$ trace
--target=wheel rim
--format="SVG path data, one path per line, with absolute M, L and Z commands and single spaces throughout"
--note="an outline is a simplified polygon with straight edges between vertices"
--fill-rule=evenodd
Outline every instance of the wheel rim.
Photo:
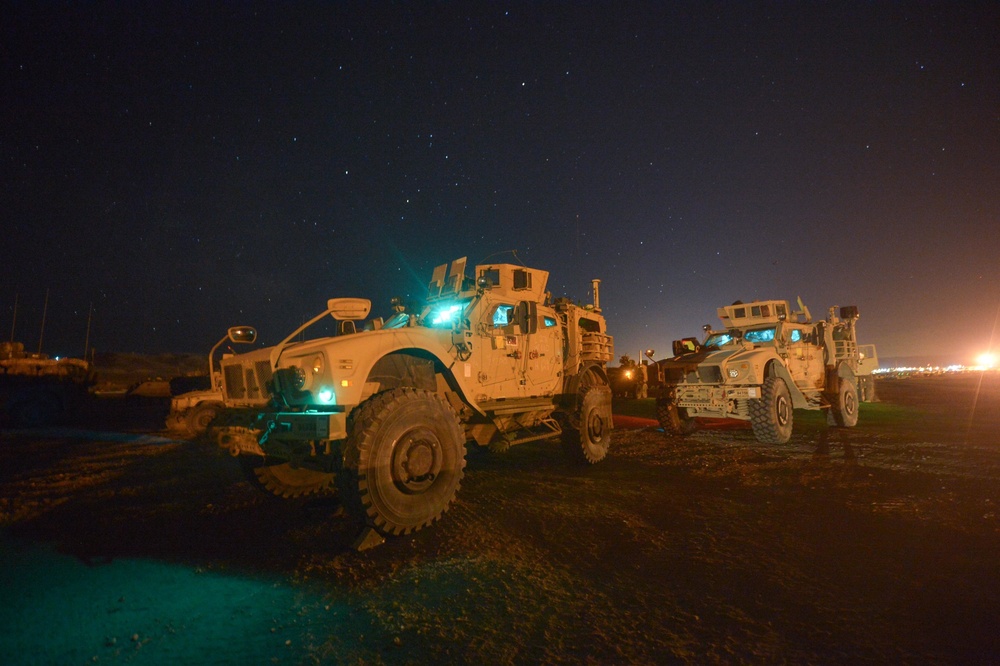
M 604 436 L 605 426 L 605 421 L 598 410 L 594 409 L 589 413 L 587 421 L 587 430 L 589 439 L 593 442 L 600 442 Z
M 852 416 L 856 413 L 857 409 L 857 404 L 855 396 L 849 391 L 847 391 L 844 397 L 844 409 L 845 413 Z
M 789 421 L 790 415 L 790 408 L 789 403 L 786 397 L 782 395 L 777 397 L 775 407 L 776 422 L 782 426 L 786 425 Z
M 429 428 L 419 427 L 408 431 L 399 438 L 393 448 L 391 467 L 393 485 L 402 492 L 408 494 L 419 494 L 431 488 L 442 467 L 442 451 L 440 443 L 434 433 Z
M 210 423 L 216 418 L 216 410 L 208 409 L 199 412 L 194 420 L 195 428 L 200 432 L 206 430 Z

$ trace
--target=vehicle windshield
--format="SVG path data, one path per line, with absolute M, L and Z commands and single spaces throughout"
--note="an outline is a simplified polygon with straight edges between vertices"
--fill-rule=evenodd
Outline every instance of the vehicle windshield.
M 765 343 L 774 341 L 776 328 L 772 325 L 771 327 L 746 330 L 742 338 L 745 340 L 752 343 Z
M 719 348 L 734 341 L 740 334 L 739 330 L 734 329 L 729 330 L 729 331 L 714 333 L 707 338 L 703 346 L 705 348 Z

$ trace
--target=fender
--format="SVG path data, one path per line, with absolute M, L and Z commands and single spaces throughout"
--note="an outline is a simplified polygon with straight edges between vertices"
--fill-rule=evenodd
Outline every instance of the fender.
M 793 408 L 802 409 L 809 407 L 809 404 L 805 396 L 795 383 L 787 369 L 782 363 L 772 360 L 768 364 L 765 376 L 776 376 L 783 379 L 789 391 L 793 404 Z

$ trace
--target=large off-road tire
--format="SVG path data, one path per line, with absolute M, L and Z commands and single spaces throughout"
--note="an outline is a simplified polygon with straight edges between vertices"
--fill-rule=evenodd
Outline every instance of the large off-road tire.
M 333 472 L 325 472 L 297 466 L 290 462 L 253 455 L 240 455 L 238 459 L 248 481 L 258 489 L 282 498 L 289 499 L 320 494 L 329 494 L 335 491 L 335 476 Z
M 360 406 L 352 417 L 343 453 L 343 466 L 338 481 L 345 507 L 360 522 L 386 535 L 406 534 L 430 525 L 447 511 L 459 490 L 466 462 L 465 436 L 457 416 L 451 406 L 436 394 L 423 389 L 397 388 L 376 395 Z
M 687 417 L 686 410 L 677 407 L 673 400 L 665 398 L 658 398 L 656 404 L 656 413 L 659 424 L 664 430 L 665 434 L 685 436 L 694 432 L 698 426 L 694 419 Z
M 191 409 L 186 416 L 185 422 L 187 430 L 193 435 L 198 436 L 202 435 L 207 432 L 208 428 L 217 417 L 223 407 L 220 403 L 214 402 L 203 402 Z
M 841 378 L 838 382 L 838 391 L 831 401 L 831 406 L 826 415 L 828 425 L 839 427 L 855 427 L 858 421 L 859 402 L 857 388 L 853 379 Z
M 763 384 L 761 392 L 762 398 L 749 400 L 751 423 L 754 434 L 758 441 L 771 444 L 782 444 L 787 442 L 791 437 L 793 426 L 793 406 L 789 390 L 784 380 L 779 377 L 768 377 Z
M 570 417 L 568 427 L 564 429 L 561 437 L 564 449 L 575 460 L 589 464 L 596 464 L 605 458 L 610 446 L 613 427 L 611 405 L 611 392 L 609 386 L 599 385 L 591 385 L 581 389 L 578 411 Z

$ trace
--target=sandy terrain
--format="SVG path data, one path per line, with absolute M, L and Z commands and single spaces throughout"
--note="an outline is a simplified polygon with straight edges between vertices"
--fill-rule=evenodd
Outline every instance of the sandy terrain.
M 554 444 L 536 443 L 516 447 L 506 454 L 472 453 L 458 501 L 436 526 L 360 554 L 348 549 L 354 533 L 334 501 L 282 501 L 261 495 L 245 482 L 235 461 L 204 443 L 168 440 L 157 432 L 163 406 L 154 401 L 102 404 L 83 430 L 0 432 L 0 556 L 22 568 L 28 560 L 63 562 L 65 575 L 4 574 L 21 595 L 0 614 L 0 656 L 4 663 L 321 663 L 998 663 L 1000 645 L 1000 376 L 963 375 L 878 382 L 882 402 L 863 405 L 858 428 L 829 431 L 816 413 L 796 412 L 796 433 L 788 446 L 759 445 L 748 429 L 701 431 L 687 438 L 668 438 L 653 428 L 618 430 L 607 461 L 584 469 L 569 463 Z M 98 609 L 83 628 L 33 619 L 33 605 L 58 584 L 81 590 Z M 266 580 L 263 590 L 293 590 L 288 602 L 221 591 L 191 607 L 210 608 L 219 630 L 199 631 L 182 602 L 222 580 Z M 122 562 L 169 564 L 173 583 L 135 608 L 128 601 L 159 584 L 153 577 L 139 584 L 134 569 L 110 580 L 99 577 Z M 246 620 L 264 603 L 273 603 L 259 628 Z M 34 548 L 50 545 L 55 551 L 29 558 Z

